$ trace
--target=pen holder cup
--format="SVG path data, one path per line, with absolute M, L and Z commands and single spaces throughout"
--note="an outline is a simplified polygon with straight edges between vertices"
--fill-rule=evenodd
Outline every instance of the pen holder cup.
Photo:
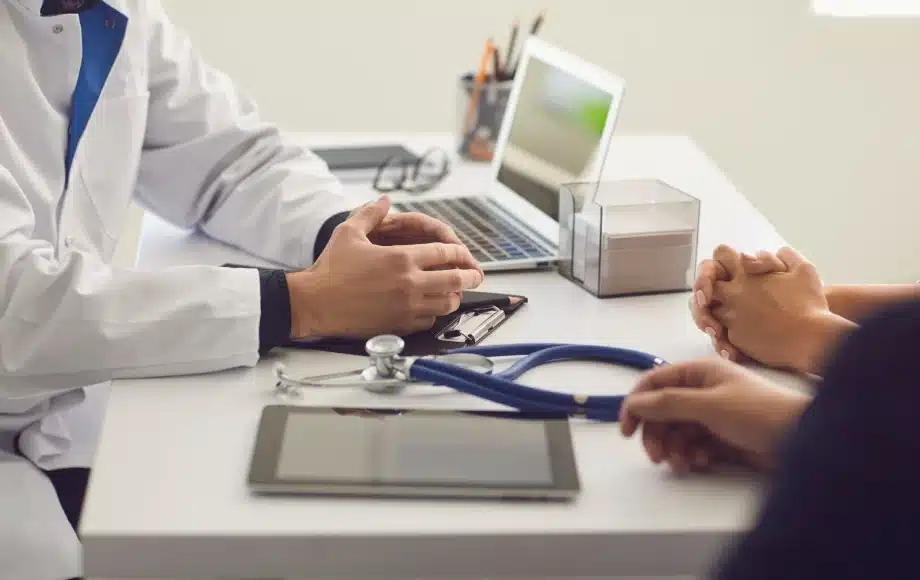
M 495 81 L 489 78 L 480 84 L 476 83 L 474 76 L 469 74 L 460 79 L 458 95 L 459 142 L 458 151 L 461 157 L 468 160 L 487 162 L 491 161 L 512 87 L 513 81 Z
M 692 288 L 696 262 L 700 208 L 699 200 L 661 181 L 652 178 L 615 181 L 565 184 L 560 188 L 559 205 L 559 273 L 599 298 L 619 296 L 686 291 Z

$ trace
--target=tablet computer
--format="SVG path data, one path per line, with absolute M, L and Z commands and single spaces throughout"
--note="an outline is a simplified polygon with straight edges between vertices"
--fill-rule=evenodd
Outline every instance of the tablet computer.
M 557 415 L 528 414 L 511 411 L 468 411 L 342 408 L 325 408 L 273 405 L 263 409 L 251 463 L 248 485 L 256 493 L 307 494 L 350 496 L 386 496 L 566 500 L 576 497 L 580 488 L 568 418 Z
M 373 145 L 315 148 L 311 151 L 324 160 L 331 172 L 346 172 L 379 169 L 383 164 L 391 159 L 398 158 L 410 163 L 415 163 L 419 157 L 402 145 L 396 144 L 373 144 Z

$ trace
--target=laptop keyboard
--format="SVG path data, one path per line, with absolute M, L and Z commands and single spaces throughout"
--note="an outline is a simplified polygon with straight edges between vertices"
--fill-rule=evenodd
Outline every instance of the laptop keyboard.
M 489 203 L 479 198 L 457 198 L 398 203 L 393 205 L 397 210 L 407 212 L 416 212 L 428 215 L 449 224 L 463 243 L 467 246 L 475 259 L 481 263 L 509 260 L 543 258 L 554 255 L 534 238 L 497 214 L 497 210 L 489 207 Z

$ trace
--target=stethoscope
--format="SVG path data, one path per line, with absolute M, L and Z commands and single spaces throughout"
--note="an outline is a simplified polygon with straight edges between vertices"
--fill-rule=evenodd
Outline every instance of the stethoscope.
M 521 385 L 514 381 L 523 374 L 540 366 L 556 362 L 578 360 L 604 362 L 644 371 L 665 364 L 663 359 L 640 351 L 606 346 L 570 344 L 516 344 L 454 348 L 450 353 L 423 357 L 403 357 L 404 340 L 391 334 L 371 338 L 365 345 L 371 363 L 366 369 L 299 378 L 289 377 L 281 364 L 275 367 L 277 393 L 286 396 L 297 396 L 302 388 L 361 387 L 375 393 L 397 394 L 411 384 L 440 385 L 525 412 L 551 413 L 602 421 L 617 421 L 624 397 L 620 395 L 575 395 Z M 515 357 L 523 357 L 502 372 L 494 372 L 495 364 L 491 357 Z M 336 382 L 336 379 L 360 378 L 349 382 Z

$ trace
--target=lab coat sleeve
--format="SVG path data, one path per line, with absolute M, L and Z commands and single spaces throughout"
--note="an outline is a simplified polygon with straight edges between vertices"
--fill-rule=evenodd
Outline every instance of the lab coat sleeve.
M 195 50 L 187 36 L 169 20 L 158 0 L 147 3 L 150 11 L 149 70 L 150 103 L 145 144 L 139 176 L 138 196 L 145 206 L 173 223 L 186 228 L 197 227 L 210 236 L 262 258 L 289 267 L 307 266 L 314 261 L 314 244 L 325 221 L 353 208 L 342 195 L 340 185 L 321 159 L 260 118 L 257 108 L 226 75 L 207 64 Z
M 34 238 L 35 222 L 29 199 L 9 171 L 0 166 L 0 361 L 0 407 L 16 399 L 27 399 L 118 378 L 200 373 L 255 364 L 258 360 L 260 311 L 259 276 L 257 270 L 198 266 L 169 268 L 153 271 L 111 268 L 91 254 L 75 251 L 56 252 L 50 243 Z

